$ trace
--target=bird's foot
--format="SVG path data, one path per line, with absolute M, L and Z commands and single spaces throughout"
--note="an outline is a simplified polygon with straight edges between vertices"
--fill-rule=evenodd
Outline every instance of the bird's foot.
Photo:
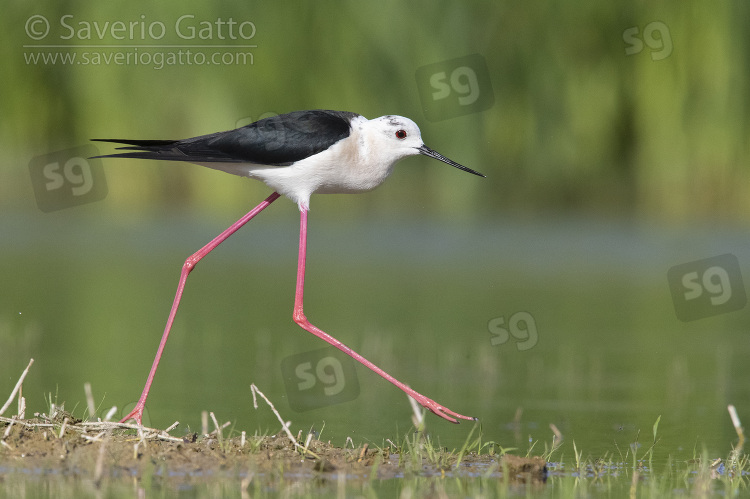
M 408 394 L 413 398 L 421 405 L 436 415 L 452 423 L 458 424 L 459 422 L 456 418 L 472 421 L 477 421 L 479 418 L 466 416 L 457 413 L 416 392 Z
M 131 419 L 135 420 L 136 424 L 143 426 L 142 425 L 142 421 L 145 404 L 139 401 L 131 412 L 121 420 L 120 419 L 119 423 L 124 423 Z

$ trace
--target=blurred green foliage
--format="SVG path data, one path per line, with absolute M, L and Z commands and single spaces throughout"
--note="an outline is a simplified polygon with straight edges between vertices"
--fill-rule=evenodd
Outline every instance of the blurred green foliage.
M 35 209 L 26 167 L 33 156 L 82 144 L 93 137 L 178 138 L 234 128 L 238 121 L 300 109 L 326 108 L 356 111 L 370 118 L 390 113 L 409 116 L 420 124 L 426 143 L 449 157 L 487 174 L 487 180 L 475 179 L 425 159 L 405 160 L 382 192 L 355 200 L 312 201 L 326 212 L 423 211 L 430 214 L 491 217 L 499 211 L 512 210 L 534 213 L 569 210 L 654 217 L 684 221 L 699 218 L 741 219 L 750 207 L 748 96 L 748 5 L 741 2 L 714 4 L 696 1 L 674 3 L 594 2 L 549 5 L 520 2 L 433 2 L 427 4 L 396 2 L 167 2 L 103 3 L 69 0 L 60 2 L 9 3 L 0 22 L 5 41 L 0 47 L 3 69 L 0 132 L 4 152 L 0 169 L 0 198 L 5 208 Z M 139 213 L 168 208 L 237 213 L 267 194 L 265 186 L 190 166 L 107 160 L 105 164 L 110 193 L 100 208 L 104 213 Z M 489 110 L 434 122 L 426 121 L 414 73 L 424 65 L 477 53 L 485 57 L 495 102 Z M 43 52 L 82 53 L 144 52 L 188 50 L 191 44 L 234 44 L 251 43 L 252 64 L 207 65 L 175 64 L 158 69 L 145 64 L 32 64 L 27 54 Z M 252 21 L 255 31 L 250 40 L 220 40 L 216 20 Z M 197 30 L 202 22 L 214 23 L 210 39 L 185 39 L 174 32 L 177 19 L 188 14 Z M 135 22 L 135 39 L 116 40 L 123 32 L 108 30 L 100 40 L 94 25 Z M 29 19 L 41 15 L 50 23 L 50 34 L 39 42 L 28 37 Z M 44 43 L 127 45 L 119 48 L 38 49 L 23 46 Z M 161 22 L 167 33 L 157 41 L 148 36 L 148 27 Z M 172 49 L 131 47 L 142 44 L 174 44 Z M 92 28 L 90 41 L 79 36 L 86 23 Z

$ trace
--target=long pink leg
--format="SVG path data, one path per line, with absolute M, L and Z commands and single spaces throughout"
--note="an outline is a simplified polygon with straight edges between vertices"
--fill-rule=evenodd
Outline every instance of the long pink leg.
M 151 385 L 176 315 L 188 276 L 199 261 L 219 245 L 278 198 L 281 196 L 275 192 L 194 254 L 187 258 L 183 266 L 176 294 L 161 341 L 142 393 L 134 409 L 120 421 L 121 423 L 133 418 L 138 424 L 142 424 L 142 416 Z
M 467 420 L 476 420 L 476 418 L 464 416 L 453 411 L 420 394 L 403 383 L 399 381 L 330 335 L 321 330 L 309 322 L 303 311 L 303 298 L 305 270 L 307 232 L 307 220 L 308 212 L 307 208 L 301 208 L 301 217 L 298 268 L 295 301 L 293 316 L 294 321 L 305 330 L 315 335 L 350 356 L 402 390 L 423 406 L 435 414 L 453 423 L 459 423 L 454 417 Z

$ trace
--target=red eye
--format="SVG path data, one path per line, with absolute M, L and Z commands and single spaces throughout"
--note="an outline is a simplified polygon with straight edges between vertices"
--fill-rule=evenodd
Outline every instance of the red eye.
M 397 131 L 396 130 L 395 135 L 396 137 L 401 140 L 405 139 L 407 137 L 407 133 L 405 130 L 401 129 Z

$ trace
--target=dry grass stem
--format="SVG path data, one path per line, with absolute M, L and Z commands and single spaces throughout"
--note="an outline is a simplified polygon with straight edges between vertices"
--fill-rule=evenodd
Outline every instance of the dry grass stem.
M 254 383 L 251 386 L 251 392 L 253 396 L 254 409 L 258 408 L 256 393 L 264 399 L 281 424 L 282 428 L 294 445 L 297 448 L 317 459 L 322 459 L 318 455 L 308 449 L 306 449 L 299 444 L 290 431 L 289 428 L 290 423 L 284 421 L 275 407 L 270 401 L 257 387 Z
M 89 381 L 84 384 L 84 390 L 87 403 L 88 412 L 90 417 L 94 419 L 96 410 L 91 384 Z
M 28 372 L 34 361 L 33 357 L 21 375 L 17 383 L 11 393 L 10 396 L 3 406 L 0 409 L 0 416 L 5 412 L 12 402 L 16 395 L 19 391 Z
M 58 438 L 61 439 L 63 438 L 69 419 L 70 418 L 65 417 L 61 426 Z
M 111 436 L 111 433 L 106 433 L 107 437 L 102 441 L 100 446 L 94 471 L 94 483 L 98 489 L 101 485 L 103 477 L 104 465 L 104 460 L 106 453 L 106 448 Z M 98 435 L 102 435 L 105 433 L 103 432 Z

